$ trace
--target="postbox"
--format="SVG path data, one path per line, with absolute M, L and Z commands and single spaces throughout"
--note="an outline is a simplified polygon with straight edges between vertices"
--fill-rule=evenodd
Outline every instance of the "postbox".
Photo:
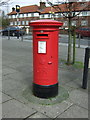
M 42 98 L 46 98 L 55 97 L 57 94 L 58 96 L 58 39 L 59 27 L 63 25 L 63 23 L 57 21 L 51 20 L 35 20 L 37 21 L 30 22 L 29 25 L 33 27 L 33 94 L 38 97 Z

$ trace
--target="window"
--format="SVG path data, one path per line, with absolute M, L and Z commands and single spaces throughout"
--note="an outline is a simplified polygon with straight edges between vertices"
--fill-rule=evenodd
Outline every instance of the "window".
M 31 17 L 34 17 L 34 13 L 31 13 Z
M 68 14 L 66 13 L 61 14 L 64 16 L 65 16 Z
M 18 25 L 21 25 L 21 21 L 18 21 Z
M 12 18 L 15 18 L 15 15 L 12 15 Z
M 44 14 L 42 14 L 41 17 L 44 18 Z
M 55 17 L 58 18 L 58 13 L 57 14 L 56 12 Z
M 86 6 L 86 3 L 82 3 L 81 1 L 81 7 Z
M 17 15 L 14 15 L 14 18 L 17 18 Z
M 37 17 L 39 16 L 39 13 L 34 13 L 34 16 Z
M 19 14 L 19 16 L 21 19 L 23 15 L 21 14 Z
M 22 21 L 22 25 L 25 25 L 25 21 Z
M 82 16 L 82 11 L 81 13 L 77 16 Z
M 24 14 L 24 17 L 27 17 L 27 14 Z
M 15 21 L 15 25 L 17 25 L 17 21 Z
M 26 21 L 26 25 L 29 25 L 29 21 Z
M 61 13 L 58 13 L 58 17 L 61 17 Z
M 12 14 L 11 17 L 12 18 L 13 18 Z
M 55 14 L 51 14 L 51 18 L 55 17 Z
M 76 21 L 72 21 L 72 26 L 76 26 Z
M 22 17 L 24 17 L 24 14 L 22 14 Z
M 50 18 L 50 14 L 48 14 L 48 18 Z
M 28 17 L 28 13 L 26 13 L 26 17 Z
M 48 14 L 44 14 L 44 18 L 48 18 Z
M 89 10 L 87 14 L 88 14 L 89 17 L 90 15 L 90 11 Z
M 11 15 L 7 16 L 10 18 L 11 18 Z
M 81 22 L 81 26 L 87 26 L 88 25 L 88 21 L 86 20 L 82 20 Z
M 10 22 L 10 25 L 13 25 L 13 22 Z
M 12 15 L 12 18 L 16 18 L 18 16 L 16 15 Z
M 82 14 L 82 16 L 87 16 L 87 11 L 83 11 Z
M 31 13 L 28 13 L 28 17 L 31 17 Z

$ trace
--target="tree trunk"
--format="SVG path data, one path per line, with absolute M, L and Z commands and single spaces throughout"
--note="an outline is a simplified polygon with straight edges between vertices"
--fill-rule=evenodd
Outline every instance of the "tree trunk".
M 69 66 L 72 62 L 71 61 L 71 50 L 72 46 L 70 45 L 72 45 L 71 32 L 71 18 L 68 18 L 69 22 L 68 20 L 68 50 L 67 63 Z
M 74 29 L 73 38 L 73 65 L 75 62 L 75 53 L 76 51 L 75 50 L 76 38 L 75 30 Z

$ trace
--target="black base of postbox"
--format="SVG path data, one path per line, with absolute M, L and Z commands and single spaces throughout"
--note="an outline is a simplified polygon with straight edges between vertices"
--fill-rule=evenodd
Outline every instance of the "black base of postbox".
M 34 82 L 33 84 L 33 94 L 38 97 L 41 98 L 47 98 L 54 97 L 58 95 L 58 83 L 53 85 L 44 86 L 35 84 Z

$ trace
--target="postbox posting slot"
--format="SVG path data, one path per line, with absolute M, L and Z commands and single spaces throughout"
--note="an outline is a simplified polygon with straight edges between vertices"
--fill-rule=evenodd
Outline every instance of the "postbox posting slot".
M 41 38 L 39 39 L 44 38 L 49 38 L 49 34 L 47 32 L 43 33 L 38 32 L 37 34 L 36 32 L 36 38 Z
M 48 38 L 48 34 L 37 34 L 37 36 L 47 36 Z

